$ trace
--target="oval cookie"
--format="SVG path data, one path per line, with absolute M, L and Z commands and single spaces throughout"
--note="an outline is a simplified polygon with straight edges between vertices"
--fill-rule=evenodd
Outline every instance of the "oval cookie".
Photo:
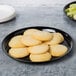
M 40 30 L 34 29 L 26 29 L 28 30 L 24 31 L 24 35 L 31 35 L 35 32 Z
M 51 40 L 53 36 L 51 35 L 53 34 L 45 31 L 37 31 L 33 33 L 33 37 L 38 40 L 42 41 L 46 41 Z
M 22 43 L 21 38 L 22 40 L 22 35 L 17 35 L 19 36 L 15 36 L 10 40 L 8 45 L 13 48 L 22 48 L 26 46 Z
M 29 54 L 26 48 L 11 48 L 9 51 L 9 55 L 14 58 L 22 58 L 28 56 Z
M 39 45 L 31 47 L 28 48 L 29 53 L 34 54 L 41 54 L 47 52 L 49 50 L 49 46 L 44 44 L 43 45 Z
M 22 43 L 27 46 L 33 46 L 37 45 L 41 43 L 41 41 L 35 39 L 30 36 L 25 36 L 25 34 L 22 38 Z
M 51 55 L 57 57 L 62 56 L 67 52 L 68 48 L 66 46 L 62 45 L 52 45 L 54 46 L 50 46 L 50 49 Z
M 45 42 L 46 44 L 51 45 L 55 45 L 60 43 L 64 41 L 64 40 L 63 36 L 59 33 L 53 33 L 53 37 L 52 40 L 51 40 L 47 42 Z
M 58 34 L 61 38 L 62 39 L 61 42 L 65 41 L 64 40 L 64 38 L 62 34 L 57 32 L 56 34 Z
M 40 54 L 34 55 L 36 54 L 30 54 L 30 60 L 33 62 L 43 62 L 48 61 L 52 58 L 51 57 L 50 53 L 46 52 L 47 53 Z

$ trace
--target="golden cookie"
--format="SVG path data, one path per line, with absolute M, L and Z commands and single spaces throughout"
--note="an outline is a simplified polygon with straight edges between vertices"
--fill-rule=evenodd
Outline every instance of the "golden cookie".
M 41 43 L 41 41 L 35 39 L 30 36 L 25 36 L 25 34 L 22 38 L 22 43 L 27 46 L 33 46 L 37 45 Z
M 47 42 L 44 42 L 49 45 L 53 45 L 58 44 L 64 41 L 64 40 L 63 36 L 59 33 L 53 33 L 53 37 L 52 40 L 51 40 Z
M 46 41 L 51 40 L 53 36 L 51 35 L 53 34 L 45 31 L 37 31 L 33 33 L 33 37 L 38 40 L 42 41 Z
M 40 30 L 34 29 L 27 29 L 24 33 L 24 35 L 31 35 L 35 32 Z
M 41 62 L 50 61 L 51 57 L 50 53 L 46 52 L 47 53 L 40 54 L 34 55 L 36 54 L 30 54 L 30 60 L 33 62 Z
M 50 49 L 51 55 L 57 57 L 62 56 L 67 52 L 68 48 L 66 46 L 62 45 L 54 45 L 50 46 Z
M 22 36 L 23 35 L 17 35 L 19 36 L 15 36 L 10 40 L 8 45 L 13 48 L 22 48 L 26 46 L 21 42 Z
M 9 51 L 9 55 L 14 58 L 22 58 L 28 56 L 29 54 L 26 48 L 11 48 Z
M 64 40 L 64 38 L 62 34 L 60 33 L 55 33 L 57 34 L 61 37 L 62 41 L 61 42 L 65 41 Z
M 44 44 L 42 45 L 43 44 L 31 47 L 28 48 L 29 53 L 34 54 L 41 54 L 47 52 L 49 50 L 49 46 Z

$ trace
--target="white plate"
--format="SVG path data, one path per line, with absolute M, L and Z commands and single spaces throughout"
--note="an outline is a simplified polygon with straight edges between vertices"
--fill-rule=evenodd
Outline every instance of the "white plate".
M 7 5 L 0 5 L 0 23 L 8 21 L 14 18 L 16 15 L 15 9 L 11 6 Z

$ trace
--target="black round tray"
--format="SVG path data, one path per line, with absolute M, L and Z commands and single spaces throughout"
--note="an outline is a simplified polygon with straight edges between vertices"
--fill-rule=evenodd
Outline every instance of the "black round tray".
M 72 38 L 70 37 L 70 35 L 63 31 L 55 28 L 52 28 L 53 27 L 35 26 L 35 27 L 26 27 L 27 28 L 20 29 L 11 33 L 4 38 L 3 42 L 2 42 L 2 48 L 6 55 L 8 55 L 10 57 L 18 61 L 20 61 L 20 62 L 25 62 L 25 63 L 37 63 L 37 62 L 32 62 L 29 60 L 29 57 L 21 58 L 20 59 L 17 59 L 12 57 L 8 54 L 8 51 L 9 51 L 10 47 L 8 46 L 8 43 L 10 41 L 11 38 L 17 35 L 22 35 L 25 30 L 34 28 L 33 29 L 39 29 L 39 30 L 49 31 L 49 32 L 60 32 L 64 36 L 64 39 L 65 39 L 64 42 L 61 44 L 66 45 L 68 47 L 68 50 L 67 53 L 64 56 L 70 52 L 73 46 L 73 41 L 72 41 Z M 63 57 L 62 55 L 61 57 L 56 57 L 56 58 L 54 57 L 52 58 L 52 60 L 50 60 L 50 61 L 54 61 L 61 58 L 60 58 Z M 49 61 L 48 62 L 49 62 Z M 38 63 L 39 63 L 39 62 Z

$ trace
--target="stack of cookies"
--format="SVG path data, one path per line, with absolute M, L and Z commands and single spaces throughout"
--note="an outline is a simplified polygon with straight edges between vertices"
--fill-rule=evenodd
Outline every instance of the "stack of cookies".
M 14 58 L 23 58 L 28 56 L 31 61 L 34 62 L 42 62 L 49 61 L 54 57 L 58 57 L 62 56 L 67 52 L 68 48 L 64 45 L 60 44 L 64 41 L 64 38 L 62 34 L 57 32 L 58 33 L 52 33 L 44 31 L 41 31 L 37 29 L 26 29 L 28 30 L 24 31 L 23 35 L 19 35 L 15 36 L 10 40 L 8 46 L 9 44 L 10 49 L 9 50 L 9 55 Z

